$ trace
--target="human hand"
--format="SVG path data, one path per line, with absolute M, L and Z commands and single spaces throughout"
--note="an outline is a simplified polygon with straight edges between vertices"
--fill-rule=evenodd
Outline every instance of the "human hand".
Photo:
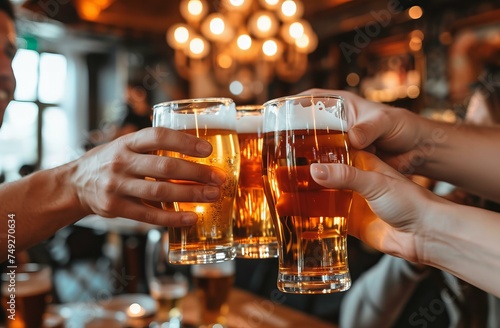
M 439 138 L 439 135 L 434 136 L 428 131 L 440 132 L 436 129 L 433 130 L 430 121 L 405 109 L 393 107 L 380 103 L 369 101 L 348 91 L 319 89 L 311 89 L 300 93 L 313 95 L 334 94 L 343 97 L 345 101 L 348 126 L 348 134 L 350 142 L 353 148 L 366 150 L 375 153 L 387 163 L 404 174 L 411 174 L 418 173 L 420 168 L 423 164 L 425 152 L 423 148 L 429 142 L 436 142 L 433 138 Z
M 224 172 L 217 168 L 170 157 L 154 155 L 150 153 L 159 149 L 179 152 L 190 156 L 201 157 L 208 156 L 212 150 L 210 143 L 179 131 L 159 127 L 143 129 L 135 133 L 128 134 L 109 143 L 93 149 L 74 162 L 74 174 L 71 182 L 76 196 L 85 211 L 107 217 L 125 217 L 153 224 L 167 226 L 183 226 L 193 224 L 197 219 L 196 214 L 191 212 L 180 212 L 168 211 L 146 205 L 141 201 L 152 202 L 172 202 L 177 201 L 194 202 L 209 202 L 217 200 L 220 195 L 219 187 L 224 183 L 226 177 Z M 173 182 L 146 180 L 145 176 L 156 179 L 171 179 L 197 182 L 193 184 L 177 184 Z
M 349 223 L 349 233 L 365 242 L 370 246 L 380 251 L 414 262 L 419 263 L 422 257 L 422 244 L 428 224 L 433 224 L 427 220 L 432 216 L 428 214 L 435 209 L 435 205 L 446 201 L 408 179 L 372 154 L 364 151 L 352 151 L 353 166 L 335 163 L 327 164 L 311 164 L 311 175 L 317 183 L 329 188 L 344 189 L 350 189 L 354 191 L 353 203 Z

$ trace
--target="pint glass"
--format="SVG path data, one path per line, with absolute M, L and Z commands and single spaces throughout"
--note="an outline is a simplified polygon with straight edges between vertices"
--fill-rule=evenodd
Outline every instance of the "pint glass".
M 202 164 L 216 166 L 225 171 L 227 179 L 221 189 L 221 196 L 217 201 L 204 203 L 190 202 L 161 203 L 165 210 L 171 210 L 172 206 L 177 211 L 191 211 L 197 213 L 199 219 L 195 225 L 188 227 L 169 228 L 169 249 L 168 258 L 170 263 L 177 264 L 198 264 L 220 262 L 234 259 L 236 254 L 233 245 L 232 223 L 233 219 L 233 209 L 240 166 L 240 153 L 236 130 L 236 111 L 234 102 L 228 98 L 208 98 L 204 99 L 189 99 L 162 103 L 154 106 L 153 119 L 153 127 L 165 127 L 186 132 L 208 141 L 213 145 L 213 153 L 205 158 L 192 157 L 176 152 L 160 150 L 156 153 L 161 156 L 170 156 Z M 192 184 L 196 182 L 175 180 L 175 183 Z
M 305 95 L 281 98 L 265 103 L 264 116 L 263 174 L 264 186 L 270 207 L 277 214 L 275 225 L 279 247 L 279 261 L 278 288 L 283 292 L 307 294 L 320 293 L 328 293 L 347 290 L 351 283 L 347 260 L 347 220 L 350 210 L 352 198 L 352 191 L 325 188 L 315 183 L 310 174 L 310 164 L 315 163 L 341 163 L 350 164 L 349 149 L 344 103 L 342 98 L 335 96 L 318 96 Z
M 201 265 L 195 265 L 191 266 L 191 271 L 194 287 L 199 305 L 199 327 L 204 328 L 222 328 L 227 327 L 227 315 L 229 311 L 229 306 L 228 302 L 230 293 L 233 287 L 235 271 L 235 265 L 234 261 L 226 261 L 222 263 L 218 263 Z
M 47 265 L 35 263 L 28 263 L 17 266 L 17 268 L 12 270 L 8 269 L 8 271 L 2 274 L 1 289 L 2 287 L 2 304 L 6 313 L 7 321 L 7 327 L 25 328 L 34 327 L 43 327 L 43 318 L 47 305 L 50 301 L 50 295 L 52 291 L 52 269 Z
M 234 240 L 238 258 L 272 258 L 277 257 L 277 244 L 270 212 L 264 193 L 262 179 L 262 128 L 263 118 L 261 105 L 250 105 L 246 106 L 237 106 L 237 130 L 240 149 L 241 167 L 235 204 L 235 215 L 233 228 Z

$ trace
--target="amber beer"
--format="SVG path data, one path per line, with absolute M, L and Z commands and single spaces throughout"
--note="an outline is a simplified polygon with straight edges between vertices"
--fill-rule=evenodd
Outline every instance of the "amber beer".
M 2 274 L 2 305 L 5 312 L 7 327 L 14 328 L 18 328 L 43 327 L 43 318 L 47 305 L 50 301 L 50 296 L 52 289 L 51 271 L 50 267 L 44 265 L 33 263 L 29 263 L 18 266 L 14 271 L 8 271 Z
M 237 106 L 237 130 L 240 148 L 241 166 L 235 205 L 235 218 L 233 228 L 234 240 L 238 258 L 270 258 L 277 257 L 277 243 L 270 212 L 264 193 L 262 179 L 262 147 L 263 143 L 262 134 L 262 106 L 249 106 Z
M 345 117 L 342 99 L 337 97 L 309 97 L 279 99 L 266 104 L 263 157 L 263 169 L 266 193 L 278 215 L 276 222 L 279 238 L 279 264 L 278 287 L 281 291 L 295 293 L 329 293 L 348 289 L 351 283 L 347 260 L 347 224 L 352 198 L 352 191 L 325 188 L 315 183 L 310 174 L 310 164 L 315 163 L 350 163 Z
M 149 285 L 151 295 L 156 302 L 157 306 L 157 314 L 155 320 L 161 322 L 167 322 L 176 320 L 180 323 L 182 320 L 182 313 L 181 309 L 182 301 L 188 292 L 189 287 L 187 279 L 183 277 L 179 272 L 175 274 L 171 275 L 158 276 L 153 278 Z
M 194 286 L 199 306 L 199 323 L 200 327 L 227 327 L 227 315 L 229 311 L 228 299 L 234 282 L 235 266 L 234 261 L 227 261 L 222 263 L 195 265 L 191 267 L 191 272 Z
M 218 201 L 205 203 L 191 202 L 162 203 L 165 210 L 171 210 L 172 206 L 177 211 L 191 211 L 198 214 L 198 222 L 191 227 L 169 228 L 169 262 L 175 264 L 195 264 L 219 262 L 233 259 L 236 254 L 233 244 L 232 221 L 233 208 L 240 168 L 240 153 L 235 124 L 236 120 L 236 114 L 234 102 L 226 98 L 212 98 L 202 100 L 194 99 L 158 104 L 154 108 L 153 126 L 162 126 L 183 131 L 206 140 L 212 144 L 213 148 L 212 154 L 205 158 L 192 157 L 180 153 L 163 150 L 158 150 L 157 155 L 175 157 L 202 164 L 216 166 L 227 172 L 226 180 L 221 189 L 222 193 Z M 169 180 L 179 184 L 192 184 L 196 182 L 189 181 Z

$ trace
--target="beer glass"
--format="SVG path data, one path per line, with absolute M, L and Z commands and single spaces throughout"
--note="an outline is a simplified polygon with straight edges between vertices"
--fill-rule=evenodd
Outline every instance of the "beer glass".
M 272 258 L 277 257 L 277 243 L 270 213 L 263 189 L 262 176 L 262 109 L 262 105 L 248 105 L 246 106 L 237 106 L 237 130 L 240 148 L 241 166 L 235 203 L 235 215 L 233 227 L 233 232 L 237 258 Z
M 2 289 L 2 303 L 6 316 L 7 327 L 26 328 L 43 326 L 43 318 L 47 305 L 50 301 L 50 295 L 52 291 L 52 269 L 47 265 L 35 263 L 28 263 L 19 265 L 14 269 L 8 269 L 2 275 L 1 287 Z
M 189 281 L 183 274 L 168 267 L 167 259 L 168 247 L 168 234 L 164 231 L 152 229 L 147 233 L 146 248 L 146 276 L 148 283 L 150 295 L 155 300 L 157 307 L 154 323 L 159 327 L 168 322 L 168 328 L 181 328 L 183 318 L 182 309 L 182 302 L 189 290 Z
M 322 96 L 300 95 L 271 100 L 264 104 L 264 121 L 263 172 L 264 187 L 271 210 L 276 212 L 275 226 L 279 248 L 279 260 L 278 289 L 284 292 L 304 294 L 327 293 L 347 290 L 351 284 L 347 258 L 347 222 L 352 200 L 352 191 L 325 188 L 315 183 L 310 174 L 310 163 L 340 163 L 351 164 L 344 102 L 341 97 L 324 95 Z
M 203 99 L 189 99 L 162 103 L 154 106 L 153 117 L 153 127 L 165 127 L 186 132 L 208 141 L 213 145 L 213 153 L 205 158 L 192 157 L 177 152 L 158 150 L 157 155 L 175 157 L 194 162 L 218 167 L 226 172 L 226 182 L 221 188 L 222 193 L 218 201 L 205 203 L 195 202 L 176 202 L 172 204 L 163 203 L 164 210 L 169 210 L 173 207 L 176 211 L 191 211 L 197 213 L 199 219 L 195 225 L 188 227 L 169 228 L 169 262 L 175 264 L 196 264 L 220 262 L 233 259 L 236 255 L 233 243 L 232 223 L 233 217 L 233 209 L 240 167 L 240 153 L 236 130 L 236 111 L 234 101 L 228 98 L 207 98 Z M 193 182 L 175 180 L 175 183 L 193 184 Z
M 191 271 L 194 287 L 199 305 L 199 327 L 208 328 L 216 327 L 220 328 L 227 327 L 227 315 L 229 311 L 229 307 L 228 303 L 229 295 L 234 283 L 235 267 L 234 261 L 227 261 L 221 263 L 194 265 L 191 267 Z

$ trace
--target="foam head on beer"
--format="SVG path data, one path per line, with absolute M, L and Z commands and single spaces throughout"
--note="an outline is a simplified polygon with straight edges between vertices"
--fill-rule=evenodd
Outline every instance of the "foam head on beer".
M 293 97 L 280 103 L 271 101 L 267 104 L 269 109 L 264 120 L 263 132 L 293 130 L 304 129 L 308 130 L 313 129 L 326 129 L 347 132 L 347 123 L 345 117 L 345 112 L 342 107 L 342 98 L 338 97 L 324 100 L 318 100 L 311 96 L 311 101 L 304 102 L 304 99 L 296 100 Z
M 170 128 L 175 130 L 208 129 L 217 129 L 232 130 L 236 131 L 236 124 L 234 118 L 236 114 L 235 103 L 224 98 L 217 98 L 213 100 L 207 100 L 202 104 L 200 101 L 200 106 L 196 106 L 196 102 L 188 105 L 188 101 L 194 100 L 186 100 L 186 106 L 182 107 L 182 101 L 178 102 L 168 102 L 159 104 L 154 106 L 154 117 L 153 115 L 154 126 L 161 126 Z M 164 106 L 171 107 L 171 111 L 158 110 Z
M 241 134 L 248 133 L 258 133 L 258 134 L 262 133 L 263 116 L 261 115 L 249 115 L 245 116 L 241 116 L 237 121 L 236 128 L 237 133 Z

